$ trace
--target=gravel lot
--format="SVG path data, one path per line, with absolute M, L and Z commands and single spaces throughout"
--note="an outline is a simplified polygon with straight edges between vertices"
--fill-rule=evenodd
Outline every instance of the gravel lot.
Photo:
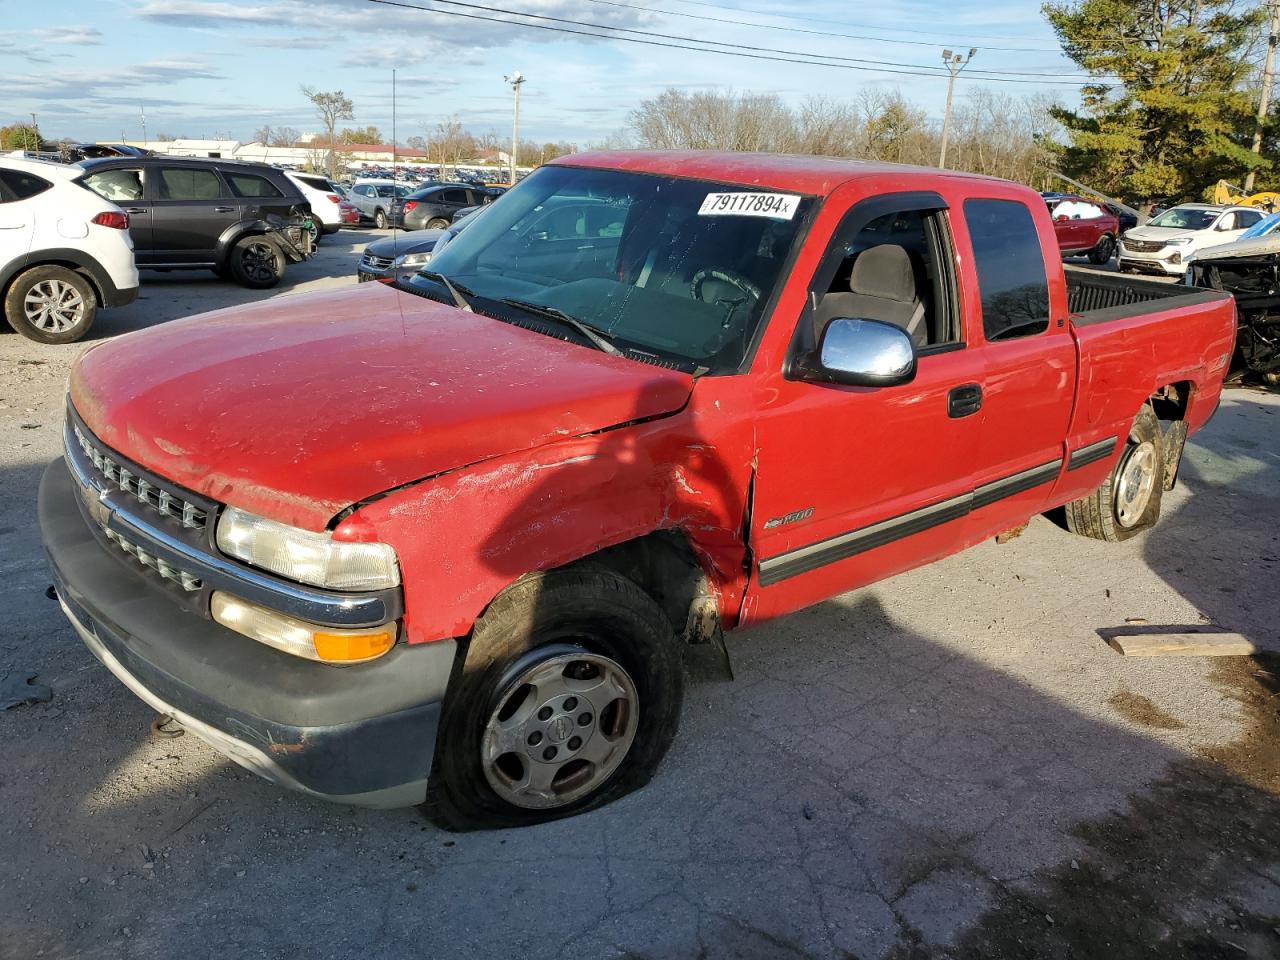
M 650 787 L 603 811 L 526 831 L 447 835 L 413 812 L 344 809 L 283 792 L 234 766 L 191 736 L 163 740 L 148 733 L 153 714 L 91 658 L 51 601 L 34 518 L 34 493 L 42 466 L 57 454 L 65 378 L 79 346 L 45 347 L 0 332 L 0 610 L 0 677 L 38 676 L 54 699 L 0 714 L 0 957 L 172 958 L 180 955 L 281 958 L 545 958 L 1268 957 L 1280 956 L 1280 703 L 1280 659 L 1121 659 L 1096 634 L 1138 616 L 1156 624 L 1220 624 L 1280 652 L 1280 395 L 1231 389 L 1216 420 L 1193 441 L 1159 529 L 1120 546 L 1077 539 L 1042 517 L 1007 545 L 991 544 L 729 638 L 737 680 L 728 683 L 707 651 L 690 651 L 691 682 L 678 743 Z M 149 275 L 137 304 L 101 315 L 93 336 L 110 337 L 188 314 L 264 297 L 198 274 Z M 371 234 L 343 230 L 269 296 L 285 296 L 354 282 L 354 254 Z

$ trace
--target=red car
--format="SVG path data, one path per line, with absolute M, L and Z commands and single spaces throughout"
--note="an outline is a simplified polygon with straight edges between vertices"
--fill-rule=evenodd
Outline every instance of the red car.
M 435 251 L 430 267 L 407 280 L 255 303 L 101 343 L 81 355 L 71 376 L 63 456 L 46 469 L 38 514 L 60 601 L 83 641 L 132 692 L 252 770 L 288 787 L 344 802 L 388 806 L 420 803 L 450 828 L 513 826 L 567 815 L 610 802 L 651 779 L 676 732 L 682 701 L 681 643 L 703 642 L 940 558 L 1062 505 L 1071 531 L 1105 541 L 1123 541 L 1156 524 L 1187 436 L 1215 413 L 1236 327 L 1227 294 L 1064 270 L 1046 204 L 1027 188 L 987 178 L 819 158 L 690 152 L 580 153 L 543 166 Z
M 1119 219 L 1103 206 L 1080 197 L 1065 195 L 1048 201 L 1059 248 L 1063 256 L 1087 256 L 1092 263 L 1099 265 L 1107 263 L 1115 253 L 1120 230 Z
M 339 200 L 339 216 L 342 224 L 359 225 L 360 221 L 360 213 L 358 208 L 353 204 L 346 200 Z

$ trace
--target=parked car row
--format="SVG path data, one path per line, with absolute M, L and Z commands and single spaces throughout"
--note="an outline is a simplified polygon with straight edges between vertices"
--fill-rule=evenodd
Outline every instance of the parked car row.
M 278 285 L 289 262 L 305 261 L 314 251 L 313 236 L 329 228 L 329 222 L 317 219 L 299 183 L 283 172 L 264 165 L 225 160 L 115 155 L 70 164 L 14 158 L 0 159 L 0 284 L 6 321 L 22 335 L 46 343 L 70 343 L 85 336 L 99 308 L 123 305 L 137 298 L 138 270 L 207 269 L 255 290 Z M 340 206 L 325 196 L 324 215 Z

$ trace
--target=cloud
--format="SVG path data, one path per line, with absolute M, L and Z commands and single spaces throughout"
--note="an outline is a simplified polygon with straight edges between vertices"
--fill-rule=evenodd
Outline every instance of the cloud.
M 81 26 L 72 26 L 68 27 L 52 27 L 33 30 L 33 35 L 43 43 L 85 46 L 103 44 L 103 37 L 102 32 L 94 28 Z
M 120 98 L 94 95 L 94 91 L 163 87 L 191 79 L 222 79 L 222 75 L 203 59 L 195 57 L 172 57 L 132 66 L 112 66 L 93 69 L 64 70 L 35 76 L 28 74 L 0 74 L 0 95 L 18 96 L 38 101 L 93 100 L 106 103 L 114 102 Z M 137 96 L 127 99 L 132 103 L 138 102 Z

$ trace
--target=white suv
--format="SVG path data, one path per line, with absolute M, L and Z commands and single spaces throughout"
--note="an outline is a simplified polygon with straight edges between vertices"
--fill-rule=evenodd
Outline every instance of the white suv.
M 1239 238 L 1243 232 L 1261 219 L 1265 212 L 1255 208 L 1223 206 L 1199 203 L 1187 203 L 1167 209 L 1144 225 L 1126 231 L 1120 241 L 1117 262 L 1120 272 L 1143 271 L 1166 275 L 1180 276 L 1184 274 L 1192 254 L 1201 249 L 1231 242 Z
M 83 173 L 82 168 L 37 160 L 0 158 L 0 294 L 3 298 L 5 320 L 20 334 L 43 343 L 70 343 L 83 337 L 94 321 L 98 307 L 122 306 L 136 299 L 139 281 L 126 214 L 116 205 L 72 181 Z
M 318 246 L 323 235 L 337 232 L 342 226 L 340 206 L 341 198 L 327 179 L 323 175 L 299 173 L 286 169 L 285 176 L 296 185 L 310 205 L 313 225 L 312 234 L 313 246 Z

